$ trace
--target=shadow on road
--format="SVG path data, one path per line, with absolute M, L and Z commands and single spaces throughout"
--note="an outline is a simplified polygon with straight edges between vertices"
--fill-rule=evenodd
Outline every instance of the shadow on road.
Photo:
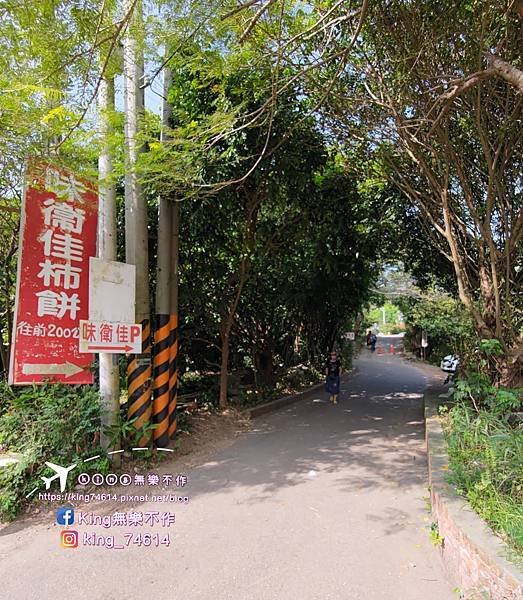
M 426 478 L 422 400 L 425 378 L 415 369 L 404 365 L 399 359 L 386 357 L 379 361 L 364 356 L 358 363 L 359 373 L 352 379 L 344 382 L 339 402 L 334 406 L 325 401 L 324 394 L 314 394 L 306 400 L 259 421 L 254 429 L 213 460 L 195 470 L 191 479 L 191 497 L 217 492 L 231 493 L 242 487 L 247 492 L 242 502 L 253 503 L 268 499 L 284 487 L 301 485 L 311 478 L 327 473 L 341 475 L 337 480 L 338 491 L 350 492 L 390 486 L 405 489 L 422 484 Z
M 426 478 L 426 462 L 424 450 L 424 430 L 422 408 L 422 392 L 425 386 L 425 377 L 416 369 L 407 365 L 398 357 L 372 355 L 364 351 L 356 366 L 356 373 L 344 377 L 339 402 L 335 406 L 330 404 L 321 390 L 306 395 L 304 399 L 276 413 L 256 420 L 253 429 L 239 438 L 233 445 L 190 473 L 190 485 L 187 491 L 192 499 L 215 493 L 235 494 L 234 504 L 251 504 L 270 499 L 283 488 L 299 486 L 314 478 L 329 474 L 335 476 L 336 490 L 343 493 L 393 487 L 403 490 L 422 485 Z M 18 532 L 39 523 L 48 523 L 50 508 L 44 505 L 40 514 L 32 514 L 1 529 L 0 537 Z M 102 514 L 113 512 L 119 507 L 93 504 L 92 509 Z M 133 494 L 162 493 L 158 490 L 134 488 L 120 491 Z M 170 473 L 169 462 L 165 461 L 159 470 Z M 138 507 L 141 502 L 130 502 L 126 508 Z

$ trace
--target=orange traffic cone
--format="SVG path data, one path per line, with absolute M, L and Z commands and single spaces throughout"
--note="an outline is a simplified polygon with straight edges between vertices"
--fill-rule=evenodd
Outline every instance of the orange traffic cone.
M 393 344 L 390 344 L 389 349 L 389 354 L 394 355 L 395 353 L 395 348 Z

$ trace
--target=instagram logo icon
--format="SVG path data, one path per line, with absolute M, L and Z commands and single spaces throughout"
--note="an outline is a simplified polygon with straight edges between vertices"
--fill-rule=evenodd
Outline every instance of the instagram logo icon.
M 61 533 L 61 544 L 62 548 L 78 548 L 78 532 L 75 530 L 62 530 Z

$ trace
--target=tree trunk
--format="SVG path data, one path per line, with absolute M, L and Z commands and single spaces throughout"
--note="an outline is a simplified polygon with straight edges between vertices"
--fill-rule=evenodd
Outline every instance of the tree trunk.
M 220 324 L 221 352 L 220 382 L 219 403 L 221 407 L 227 407 L 228 379 L 228 373 L 230 349 L 230 336 L 236 312 L 243 288 L 248 278 L 248 274 L 255 236 L 257 217 L 260 201 L 256 194 L 251 197 L 246 212 L 246 224 L 244 240 L 245 242 L 245 250 L 241 259 L 237 273 L 238 284 L 233 296 L 222 315 L 222 319 Z
M 520 93 L 523 93 L 523 71 L 506 62 L 497 55 L 487 51 L 485 55 L 487 62 L 492 69 L 501 77 L 510 84 L 519 90 Z
M 523 387 L 523 343 L 520 342 L 514 347 L 509 349 L 506 355 L 506 358 L 501 365 L 500 372 L 500 385 L 511 388 L 519 388 Z
M 20 221 L 18 218 L 16 225 L 13 229 L 11 240 L 10 248 L 5 258 L 4 266 L 5 272 L 5 277 L 4 281 L 5 285 L 4 299 L 5 309 L 6 328 L 7 338 L 7 345 L 3 346 L 3 337 L 0 335 L 0 344 L 5 373 L 9 374 L 10 357 L 13 333 L 12 329 L 13 325 L 13 308 L 11 305 L 11 289 L 13 282 L 12 272 L 9 266 L 13 257 L 16 253 L 18 248 L 18 234 L 20 227 Z
M 268 348 L 264 348 L 255 353 L 255 365 L 258 377 L 258 381 L 263 387 L 274 388 L 276 380 L 274 369 L 273 355 L 272 350 Z
M 225 408 L 228 404 L 228 369 L 230 349 L 229 339 L 230 329 L 222 334 L 222 340 L 220 374 L 220 380 L 219 403 L 220 407 Z
M 242 258 L 240 265 L 240 275 L 237 289 L 233 299 L 228 306 L 225 314 L 222 318 L 222 322 L 220 327 L 221 347 L 220 378 L 219 405 L 223 408 L 227 406 L 228 402 L 228 374 L 230 350 L 230 337 L 238 304 L 244 285 L 247 280 L 248 258 Z
M 0 367 L 1 365 L 0 371 L 0 375 L 8 372 L 9 367 L 7 355 L 3 342 L 2 331 L 1 326 L 0 329 Z

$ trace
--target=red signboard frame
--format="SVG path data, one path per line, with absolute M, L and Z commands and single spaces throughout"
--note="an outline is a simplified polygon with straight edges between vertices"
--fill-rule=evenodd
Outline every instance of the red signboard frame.
M 96 255 L 98 196 L 94 184 L 60 167 L 33 159 L 28 163 L 21 217 L 16 300 L 9 373 L 9 382 L 13 385 L 40 384 L 45 382 L 75 384 L 93 384 L 93 374 L 90 368 L 94 355 L 79 352 L 79 321 L 88 318 L 89 282 L 89 258 Z

